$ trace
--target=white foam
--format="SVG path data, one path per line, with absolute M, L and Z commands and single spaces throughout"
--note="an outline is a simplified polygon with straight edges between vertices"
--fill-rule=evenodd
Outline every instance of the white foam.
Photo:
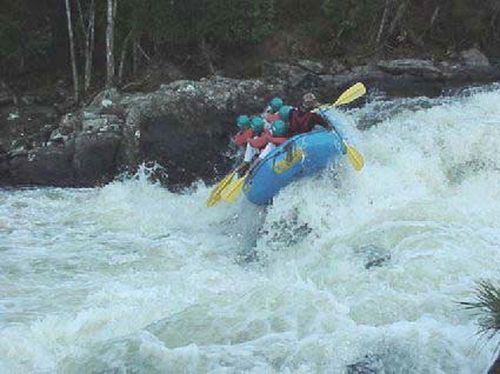
M 331 170 L 285 188 L 265 213 L 243 201 L 210 209 L 203 206 L 210 189 L 201 183 L 179 195 L 148 181 L 146 169 L 134 177 L 95 189 L 42 189 L 0 191 L 0 312 L 0 372 L 103 372 L 107 371 L 178 372 L 278 372 L 283 373 L 344 372 L 347 365 L 371 357 L 388 372 L 437 373 L 483 373 L 491 361 L 495 342 L 480 344 L 473 317 L 455 302 L 470 299 L 475 280 L 486 278 L 499 281 L 500 197 L 500 90 L 488 90 L 446 100 L 393 101 L 399 107 L 380 123 L 357 135 L 356 146 L 366 158 L 366 167 L 357 174 L 345 160 L 338 171 Z M 365 116 L 379 104 L 375 102 L 347 113 L 355 120 Z M 255 247 L 260 262 L 242 263 L 238 255 Z

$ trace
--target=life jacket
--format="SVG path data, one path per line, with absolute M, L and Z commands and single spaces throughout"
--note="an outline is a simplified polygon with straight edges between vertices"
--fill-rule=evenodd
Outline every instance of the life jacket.
M 324 119 L 319 115 L 315 113 L 308 111 L 304 111 L 295 109 L 291 111 L 290 117 L 289 130 L 290 135 L 294 135 L 303 133 L 311 131 L 316 124 L 324 125 L 326 123 Z
M 268 123 L 271 124 L 275 121 L 280 119 L 279 113 L 270 113 L 266 115 L 265 118 Z
M 246 145 L 249 139 L 253 138 L 253 133 L 252 129 L 248 128 L 249 129 L 244 129 L 239 131 L 234 137 L 233 139 L 236 145 L 241 146 L 241 147 Z
M 252 147 L 257 149 L 260 150 L 264 149 L 267 144 L 269 143 L 271 135 L 270 131 L 266 129 L 264 129 L 261 134 L 252 138 L 248 140 L 248 142 Z
M 282 144 L 289 139 L 287 138 L 289 137 L 276 137 L 270 136 L 269 139 L 269 141 L 273 144 L 277 146 Z

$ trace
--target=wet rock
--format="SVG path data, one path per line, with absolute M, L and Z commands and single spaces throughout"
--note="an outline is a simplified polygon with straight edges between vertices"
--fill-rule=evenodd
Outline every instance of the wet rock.
M 234 120 L 239 113 L 259 113 L 271 97 L 282 93 L 283 89 L 280 85 L 265 84 L 261 81 L 239 81 L 220 77 L 215 79 L 197 82 L 193 81 L 181 81 L 162 86 L 158 93 L 150 95 L 146 98 L 128 97 L 124 104 L 128 107 L 127 126 L 134 128 L 134 135 L 139 131 L 137 141 L 139 149 L 139 161 L 155 161 L 166 168 L 170 184 L 179 187 L 190 183 L 199 178 L 208 179 L 214 176 L 214 169 L 227 172 L 227 160 L 222 151 L 228 147 L 230 133 L 234 131 Z M 133 121 L 128 120 L 132 115 Z
M 74 144 L 74 153 L 72 161 L 72 166 L 75 175 L 75 179 L 79 185 L 87 185 L 91 186 L 97 183 L 105 182 L 111 180 L 116 173 L 118 168 L 117 161 L 117 155 L 121 141 L 121 136 L 110 132 L 96 133 L 91 134 L 83 133 L 76 137 Z
M 100 131 L 107 131 L 113 127 L 115 127 L 119 128 L 124 122 L 122 119 L 115 115 L 111 114 L 102 114 L 98 120 L 100 122 L 99 126 L 95 126 L 95 130 Z
M 55 144 L 61 144 L 65 143 L 68 139 L 68 136 L 61 134 L 60 129 L 56 129 L 52 131 L 49 138 L 49 142 Z
M 186 77 L 183 71 L 176 65 L 172 63 L 166 62 L 167 63 L 163 63 L 162 67 L 164 71 L 164 73 L 169 81 L 173 81 L 185 79 Z
M 346 66 L 339 61 L 334 59 L 328 66 L 328 67 L 326 70 L 326 74 L 335 74 L 340 73 L 346 70 L 347 68 Z
M 392 258 L 390 254 L 386 254 L 384 255 L 378 256 L 372 259 L 368 260 L 365 264 L 365 268 L 368 269 L 372 268 L 373 267 L 379 267 L 383 265 Z
M 322 74 L 326 73 L 326 70 L 321 63 L 317 63 L 307 60 L 302 60 L 295 64 L 281 63 L 268 63 L 264 65 L 264 76 L 275 81 L 277 80 L 281 81 L 284 87 L 284 94 L 290 103 L 297 105 L 304 93 L 308 91 L 316 91 L 322 84 Z
M 471 82 L 486 82 L 500 79 L 500 69 L 493 67 L 477 49 L 461 52 L 457 60 L 439 63 L 428 60 L 404 59 L 374 63 L 347 69 L 335 60 L 329 65 L 304 59 L 295 63 L 264 63 L 265 80 L 236 80 L 218 76 L 198 81 L 181 80 L 161 85 L 156 92 L 128 94 L 114 89 L 99 93 L 89 105 L 78 112 L 64 115 L 57 125 L 55 108 L 42 107 L 35 98 L 27 108 L 3 107 L 0 119 L 0 139 L 4 149 L 0 156 L 0 184 L 14 184 L 89 185 L 117 174 L 124 168 L 132 170 L 143 162 L 155 162 L 165 168 L 168 179 L 164 180 L 172 189 L 182 188 L 199 179 L 210 181 L 218 178 L 229 170 L 232 162 L 226 153 L 231 135 L 235 130 L 234 121 L 237 115 L 259 113 L 271 97 L 279 95 L 294 106 L 306 91 L 313 91 L 323 102 L 330 102 L 355 82 L 362 81 L 370 89 L 380 89 L 393 96 L 439 96 L 445 89 Z M 365 261 L 367 268 L 380 265 L 389 259 L 383 256 Z M 50 153 L 54 154 L 54 163 L 50 163 Z M 40 172 L 34 170 L 33 164 L 40 166 Z M 362 105 L 362 98 L 353 105 Z M 12 120 L 8 120 L 8 113 L 13 113 Z
M 20 146 L 9 153 L 7 159 L 2 163 L 3 177 L 8 184 L 23 185 L 81 186 L 92 186 L 103 181 L 109 181 L 117 172 L 116 156 L 121 142 L 121 137 L 114 133 L 81 133 L 74 137 L 62 136 L 57 129 L 46 146 L 34 147 L 32 151 Z
M 362 360 L 356 363 L 347 366 L 347 374 L 384 374 L 385 372 L 384 364 L 380 355 L 366 355 Z
M 485 67 L 487 68 L 491 66 L 489 61 L 488 58 L 477 49 L 474 48 L 460 52 L 460 58 L 463 63 L 468 66 L 477 67 Z
M 379 267 L 385 265 L 391 258 L 391 254 L 387 250 L 382 247 L 376 245 L 370 244 L 369 245 L 365 245 L 355 249 L 356 254 L 362 257 L 364 261 L 365 265 L 365 269 L 369 269 L 375 267 Z
M 107 125 L 107 120 L 104 118 L 97 118 L 95 119 L 86 120 L 82 121 L 82 131 L 87 132 L 92 132 L 97 131 L 101 128 Z
M 323 74 L 327 72 L 326 71 L 324 65 L 320 62 L 308 60 L 301 60 L 296 64 L 300 67 L 305 70 L 313 73 L 317 75 Z
M 41 101 L 40 98 L 38 98 L 34 96 L 30 95 L 25 95 L 27 96 L 22 96 L 20 100 L 22 104 L 26 105 L 27 106 L 32 105 L 36 102 L 40 102 Z
M 264 78 L 269 79 L 277 79 L 286 80 L 289 76 L 292 65 L 287 63 L 273 62 L 264 62 L 263 67 L 263 74 Z M 303 72 L 303 69 L 299 67 L 295 67 L 296 72 Z
M 16 99 L 14 94 L 7 84 L 3 81 L 0 78 L 0 106 L 12 104 L 16 104 Z
M 305 240 L 312 231 L 307 222 L 300 221 L 298 211 L 294 208 L 284 217 L 280 218 L 280 219 L 269 223 L 268 229 L 260 230 L 259 236 L 265 239 L 268 248 L 275 250 L 279 250 L 281 248 L 292 246 Z
M 7 148 L 2 139 L 0 139 L 0 178 L 8 172 L 7 156 L 7 152 L 8 154 Z
M 419 77 L 426 79 L 435 79 L 440 78 L 444 75 L 439 68 L 434 65 L 434 63 L 428 60 L 412 59 L 397 59 L 399 60 L 385 61 L 380 61 L 377 66 L 383 71 L 387 72 L 393 75 L 407 74 Z
M 295 66 L 291 66 L 288 70 L 287 68 L 287 74 L 284 79 L 287 81 L 288 85 L 292 88 L 296 88 L 300 87 L 302 81 L 306 79 L 306 77 L 312 77 L 315 75 L 310 72 L 307 71 L 300 67 Z
M 234 118 L 241 113 L 259 113 L 272 96 L 283 93 L 283 87 L 278 84 L 270 84 L 257 80 L 241 81 L 219 77 L 213 79 L 201 81 L 178 81 L 161 87 L 158 91 L 147 94 L 121 94 L 114 90 L 109 90 L 97 95 L 91 104 L 80 112 L 64 115 L 57 128 L 51 128 L 44 140 L 44 150 L 37 148 L 38 141 L 30 144 L 34 148 L 32 153 L 22 142 L 22 152 L 10 152 L 7 161 L 9 173 L 1 179 L 0 183 L 19 184 L 39 184 L 87 186 L 107 180 L 124 168 L 133 168 L 143 162 L 155 162 L 165 168 L 168 179 L 164 181 L 174 189 L 186 186 L 198 179 L 211 179 L 226 172 L 230 166 L 224 151 L 228 147 L 230 133 L 234 130 Z M 29 157 L 34 157 L 36 165 L 40 164 L 45 176 L 35 172 Z M 52 152 L 55 158 L 51 167 L 48 155 Z M 113 103 L 104 105 L 106 99 Z M 6 169 L 4 161 L 2 170 Z
M 500 352 L 496 360 L 489 369 L 488 372 L 488 374 L 500 374 Z
M 66 147 L 61 147 L 39 148 L 32 152 L 19 154 L 10 156 L 9 164 L 8 177 L 12 184 L 21 185 L 45 185 L 72 186 L 74 183 L 74 175 L 72 165 L 71 166 L 73 153 L 71 145 Z
M 81 122 L 79 118 L 72 113 L 68 113 L 62 117 L 58 128 L 61 134 L 62 134 L 66 135 L 71 134 L 81 129 Z
M 0 91 L 0 105 L 5 105 L 12 104 L 14 103 L 14 99 L 12 94 L 10 92 L 6 91 Z

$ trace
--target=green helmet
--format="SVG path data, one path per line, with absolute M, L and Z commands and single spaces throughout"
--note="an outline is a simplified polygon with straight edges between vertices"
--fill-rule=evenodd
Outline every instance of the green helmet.
M 269 104 L 273 112 L 277 112 L 283 105 L 283 101 L 282 99 L 278 97 L 274 97 L 270 102 Z
M 273 136 L 285 136 L 288 130 L 288 126 L 284 121 L 280 120 L 275 120 L 277 121 L 274 121 L 271 127 L 271 129 Z
M 279 113 L 280 119 L 286 122 L 289 118 L 289 114 L 292 108 L 290 107 L 292 106 L 284 105 L 279 109 Z
M 251 123 L 249 117 L 246 115 L 240 115 L 239 117 L 238 115 L 236 122 L 237 126 L 241 129 L 245 128 L 249 128 L 251 125 Z
M 264 128 L 264 121 L 261 117 L 257 116 L 254 116 L 251 121 L 251 127 L 254 133 L 259 134 L 261 133 Z

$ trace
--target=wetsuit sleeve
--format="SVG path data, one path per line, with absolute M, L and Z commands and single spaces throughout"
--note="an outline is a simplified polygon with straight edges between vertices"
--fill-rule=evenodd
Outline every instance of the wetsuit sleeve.
M 315 123 L 329 129 L 330 128 L 333 126 L 323 117 L 319 114 L 315 113 L 311 114 L 313 115 L 314 123 Z
M 269 138 L 271 137 L 269 130 L 265 129 L 260 136 L 249 139 L 248 142 L 251 146 L 260 150 L 264 148 L 269 142 Z
M 239 146 L 245 146 L 245 145 L 248 141 L 252 137 L 253 133 L 251 129 L 246 129 L 239 132 L 237 133 L 233 139 L 235 143 Z

